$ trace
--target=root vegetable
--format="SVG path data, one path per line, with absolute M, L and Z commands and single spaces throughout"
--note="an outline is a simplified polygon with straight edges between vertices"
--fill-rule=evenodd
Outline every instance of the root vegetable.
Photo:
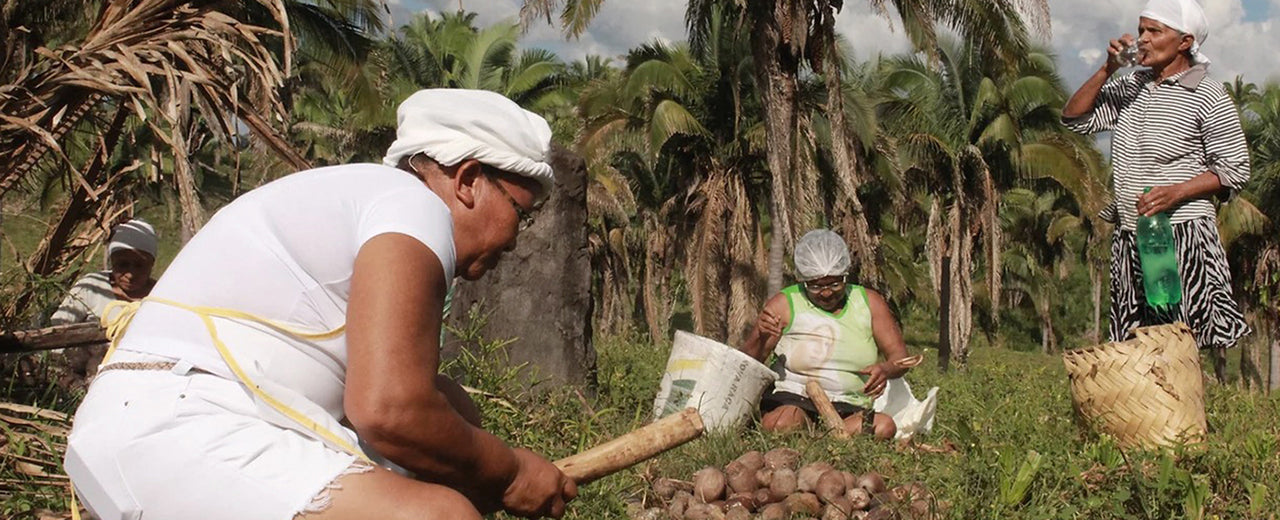
M 850 472 L 846 471 L 841 471 L 841 475 L 845 483 L 846 490 L 856 487 L 857 477 Z
M 741 505 L 734 505 L 729 507 L 728 511 L 725 514 L 725 520 L 751 520 L 751 511 L 747 508 Z
M 765 467 L 776 470 L 785 468 L 793 471 L 797 468 L 800 457 L 800 453 L 796 450 L 789 448 L 776 448 L 765 453 L 763 457 L 765 463 Z
M 786 497 L 782 502 L 792 513 L 801 514 L 816 515 L 820 513 L 822 509 L 822 505 L 817 495 L 810 493 L 795 493 Z
M 756 471 L 755 476 L 759 487 L 767 487 L 771 484 L 773 476 L 773 470 L 765 468 Z
M 725 500 L 725 508 L 730 509 L 737 505 L 741 505 L 747 509 L 753 511 L 757 508 L 754 493 L 735 493 Z
M 789 514 L 789 511 L 784 504 L 777 503 L 770 504 L 761 509 L 759 517 L 760 520 L 785 520 Z
M 744 453 L 733 461 L 741 464 L 751 472 L 757 471 L 765 466 L 765 461 L 761 452 L 753 450 Z
M 885 508 L 881 508 L 870 511 L 864 518 L 864 520 L 898 520 L 899 516 L 895 511 Z
M 872 495 L 882 492 L 886 489 L 885 482 L 882 476 L 873 471 L 863 474 L 857 478 L 856 485 L 862 488 Z
M 854 509 L 850 501 L 844 497 L 840 496 L 833 499 L 828 505 L 830 507 L 834 507 L 838 509 L 847 517 Z
M 723 513 L 717 508 L 709 504 L 696 503 L 690 505 L 686 510 L 683 518 L 687 520 L 714 520 L 723 517 Z
M 798 489 L 803 492 L 813 492 L 820 476 L 827 471 L 834 470 L 833 465 L 823 462 L 814 462 L 801 467 L 797 474 L 797 481 Z
M 769 487 L 764 487 L 757 490 L 754 494 L 753 498 L 758 508 L 762 508 L 766 505 L 776 503 L 782 501 L 786 495 L 778 495 L 773 493 Z
M 694 497 L 702 501 L 709 503 L 723 498 L 726 484 L 726 477 L 719 469 L 712 467 L 706 467 L 696 472 L 693 477 L 694 485 Z
M 692 487 L 690 483 L 669 478 L 664 477 L 653 480 L 652 488 L 656 495 L 665 501 L 672 499 L 677 491 L 691 491 Z
M 912 518 L 922 520 L 933 518 L 934 509 L 929 501 L 924 499 L 915 499 L 910 502 L 908 509 Z
M 759 486 L 756 476 L 755 471 L 750 470 L 746 465 L 734 460 L 727 466 L 725 471 L 728 488 L 736 493 L 750 493 L 755 491 Z
M 685 513 L 689 506 L 693 502 L 693 498 L 691 494 L 685 491 L 678 491 L 673 497 L 671 501 L 668 503 L 667 510 L 668 515 L 673 519 L 679 519 L 684 518 Z
M 870 505 L 872 498 L 870 494 L 866 490 L 859 487 L 854 487 L 846 491 L 845 498 L 849 500 L 855 510 L 866 510 Z
M 834 470 L 829 470 L 821 475 L 818 479 L 815 487 L 815 491 L 818 497 L 825 503 L 829 503 L 838 498 L 842 498 L 845 493 L 845 487 L 844 480 L 840 471 Z
M 821 520 L 847 520 L 850 516 L 834 504 L 827 504 L 824 508 L 822 513 Z
M 850 514 L 850 520 L 865 520 L 869 513 L 865 511 L 855 510 Z
M 770 484 L 771 493 L 784 497 L 793 493 L 797 490 L 797 478 L 794 471 L 786 468 L 775 469 Z

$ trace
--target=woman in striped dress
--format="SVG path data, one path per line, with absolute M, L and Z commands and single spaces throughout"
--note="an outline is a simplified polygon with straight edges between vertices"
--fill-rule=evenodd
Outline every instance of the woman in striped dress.
M 1230 197 L 1248 181 L 1250 174 L 1249 154 L 1237 111 L 1223 85 L 1206 77 L 1209 61 L 1198 49 L 1207 36 L 1207 24 L 1201 7 L 1193 0 L 1152 0 L 1139 17 L 1138 38 L 1127 34 L 1110 41 L 1107 62 L 1073 95 L 1062 111 L 1064 124 L 1083 135 L 1112 130 L 1113 201 L 1101 216 L 1117 225 L 1112 242 L 1110 334 L 1112 341 L 1122 341 L 1134 327 L 1181 321 L 1191 326 L 1200 349 L 1215 349 L 1215 371 L 1222 380 L 1225 350 L 1251 331 L 1232 296 L 1230 274 L 1216 224 L 1214 195 Z M 1162 213 L 1170 213 L 1183 292 L 1182 304 L 1171 312 L 1159 314 L 1146 305 L 1134 232 L 1138 217 Z M 1136 63 L 1124 63 L 1121 57 L 1124 49 L 1137 41 Z M 1113 74 L 1124 65 L 1139 65 L 1146 68 L 1113 78 Z

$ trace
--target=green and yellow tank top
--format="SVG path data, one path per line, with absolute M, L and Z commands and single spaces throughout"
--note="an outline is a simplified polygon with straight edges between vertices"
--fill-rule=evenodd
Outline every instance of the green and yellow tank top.
M 877 363 L 878 349 L 873 335 L 870 309 L 865 288 L 849 284 L 844 308 L 833 314 L 818 307 L 806 298 L 802 285 L 794 285 L 781 290 L 788 300 L 792 317 L 775 350 L 777 356 L 773 368 L 781 376 L 774 389 L 805 396 L 805 385 L 810 381 L 818 381 L 832 400 L 871 409 L 874 400 L 862 392 L 866 377 L 855 373 Z

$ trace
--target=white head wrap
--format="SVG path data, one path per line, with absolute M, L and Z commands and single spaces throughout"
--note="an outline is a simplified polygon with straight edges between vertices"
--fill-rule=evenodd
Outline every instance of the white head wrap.
M 549 192 L 554 180 L 552 169 L 548 161 L 551 133 L 548 123 L 540 116 L 524 109 L 506 97 L 492 91 L 456 89 L 427 89 L 418 91 L 403 101 L 398 108 L 397 138 L 389 148 L 383 160 L 384 165 L 396 167 L 401 158 L 422 152 L 443 166 L 452 166 L 464 160 L 473 159 L 501 170 L 533 178 L 542 184 L 545 194 Z
M 115 252 L 119 250 L 135 250 L 149 254 L 154 260 L 158 249 L 158 239 L 154 228 L 148 223 L 140 219 L 133 219 L 114 227 L 107 249 L 108 258 Z
M 1210 64 L 1209 58 L 1200 52 L 1200 47 L 1207 39 L 1209 35 L 1207 19 L 1201 6 L 1194 0 L 1150 0 L 1140 16 L 1160 22 L 1168 27 L 1184 33 L 1194 35 L 1194 40 L 1190 51 L 1194 64 Z
M 795 247 L 794 260 L 797 275 L 800 281 L 814 280 L 828 276 L 835 276 L 847 274 L 851 264 L 848 247 L 843 239 L 836 233 L 827 229 L 817 229 L 808 232 L 800 238 Z

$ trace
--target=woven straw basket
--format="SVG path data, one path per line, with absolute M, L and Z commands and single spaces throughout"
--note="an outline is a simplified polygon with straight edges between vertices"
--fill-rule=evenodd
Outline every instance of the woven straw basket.
M 1190 330 L 1184 323 L 1137 328 L 1134 338 L 1124 342 L 1110 343 L 1064 353 L 1064 360 L 1070 380 L 1073 403 L 1077 411 L 1085 420 L 1116 439 L 1119 445 L 1125 447 L 1150 447 L 1202 441 L 1206 430 L 1203 383 L 1198 350 Z

